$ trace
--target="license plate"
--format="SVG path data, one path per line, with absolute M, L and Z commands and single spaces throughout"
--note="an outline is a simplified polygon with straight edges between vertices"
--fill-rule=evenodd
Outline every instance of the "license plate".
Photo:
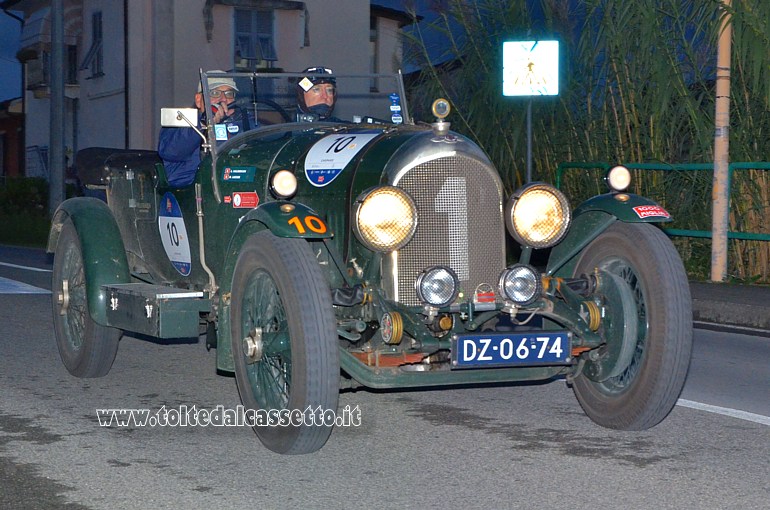
M 571 362 L 571 333 L 563 331 L 535 331 L 524 333 L 506 333 L 461 335 L 453 337 L 451 348 L 452 369 L 504 367 L 542 365 L 567 364 Z

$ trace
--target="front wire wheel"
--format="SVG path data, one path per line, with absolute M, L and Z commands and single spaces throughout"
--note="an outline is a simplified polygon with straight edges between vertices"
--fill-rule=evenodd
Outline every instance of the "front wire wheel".
M 242 402 L 247 409 L 267 415 L 269 426 L 254 426 L 255 432 L 265 446 L 278 453 L 295 454 L 311 453 L 322 447 L 330 435 L 333 423 L 304 420 L 301 424 L 284 422 L 291 414 L 313 410 L 316 421 L 319 409 L 329 417 L 337 410 L 339 387 L 339 357 L 337 343 L 336 322 L 331 304 L 329 287 L 306 240 L 279 238 L 267 230 L 250 237 L 243 245 L 234 270 L 231 297 L 231 333 L 236 379 Z
M 79 236 L 71 220 L 66 220 L 60 233 L 54 257 L 52 284 L 53 318 L 56 342 L 63 364 L 72 375 L 84 378 L 101 377 L 109 372 L 114 361 L 122 333 L 119 329 L 102 326 L 94 322 L 89 313 L 84 265 Z
M 587 415 L 598 424 L 614 429 L 639 430 L 650 428 L 664 419 L 673 408 L 683 388 L 690 361 L 692 341 L 692 312 L 689 286 L 682 262 L 673 245 L 661 230 L 653 225 L 616 222 L 600 235 L 584 250 L 576 267 L 575 276 L 597 272 L 601 283 L 597 296 L 608 309 L 606 316 L 610 320 L 601 329 L 607 343 L 600 359 L 589 361 L 574 382 L 573 388 L 577 398 Z

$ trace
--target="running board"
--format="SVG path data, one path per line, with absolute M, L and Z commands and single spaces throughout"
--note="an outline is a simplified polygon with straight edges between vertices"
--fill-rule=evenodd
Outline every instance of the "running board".
M 200 313 L 210 311 L 210 300 L 204 292 L 144 283 L 102 285 L 106 299 L 106 317 L 109 326 L 159 338 L 184 338 L 197 337 L 199 333 Z

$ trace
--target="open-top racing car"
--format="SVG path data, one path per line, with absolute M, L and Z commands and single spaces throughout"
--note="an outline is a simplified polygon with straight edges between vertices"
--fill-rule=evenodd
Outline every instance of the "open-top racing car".
M 333 76 L 337 95 L 335 118 L 321 120 L 296 109 L 298 83 L 310 77 L 301 74 L 200 73 L 208 113 L 210 80 L 226 78 L 237 82 L 238 102 L 253 129 L 232 132 L 220 125 L 198 125 L 197 109 L 163 109 L 163 124 L 170 129 L 197 129 L 204 154 L 193 183 L 172 186 L 157 152 L 92 148 L 78 153 L 78 171 L 86 187 L 103 190 L 107 199 L 78 197 L 64 201 L 53 218 L 48 250 L 54 252 L 53 309 L 57 343 L 64 365 L 75 377 L 103 377 L 111 368 L 123 331 L 163 338 L 195 337 L 205 331 L 206 345 L 217 348 L 217 369 L 234 373 L 245 409 L 276 412 L 272 425 L 253 427 L 267 448 L 281 453 L 307 453 L 319 449 L 328 439 L 333 423 L 280 422 L 280 411 L 337 411 L 339 387 L 399 388 L 566 378 L 588 416 L 603 426 L 627 430 L 648 428 L 663 420 L 673 407 L 684 383 L 691 353 L 692 320 L 689 288 L 681 261 L 671 242 L 654 223 L 671 220 L 664 207 L 628 191 L 630 172 L 620 165 L 607 174 L 608 191 L 572 209 L 564 194 L 546 182 L 529 183 L 506 197 L 499 173 L 476 143 L 448 129 L 449 104 L 441 99 L 434 102 L 432 123 L 416 123 L 410 115 L 401 75 Z

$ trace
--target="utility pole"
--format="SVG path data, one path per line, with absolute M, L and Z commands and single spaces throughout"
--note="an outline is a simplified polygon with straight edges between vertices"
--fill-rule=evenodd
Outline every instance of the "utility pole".
M 724 281 L 727 273 L 727 247 L 729 220 L 729 197 L 730 187 L 729 154 L 730 96 L 731 54 L 732 24 L 730 11 L 731 7 L 731 0 L 722 0 L 722 20 L 718 44 L 716 83 L 716 101 L 714 151 L 714 171 L 712 193 L 712 242 L 711 265 L 711 280 L 718 282 Z
M 49 75 L 50 81 L 50 125 L 49 158 L 49 215 L 52 217 L 58 206 L 64 199 L 64 175 L 65 171 L 64 142 L 65 125 L 64 118 L 64 43 L 63 0 L 51 0 L 51 54 Z

